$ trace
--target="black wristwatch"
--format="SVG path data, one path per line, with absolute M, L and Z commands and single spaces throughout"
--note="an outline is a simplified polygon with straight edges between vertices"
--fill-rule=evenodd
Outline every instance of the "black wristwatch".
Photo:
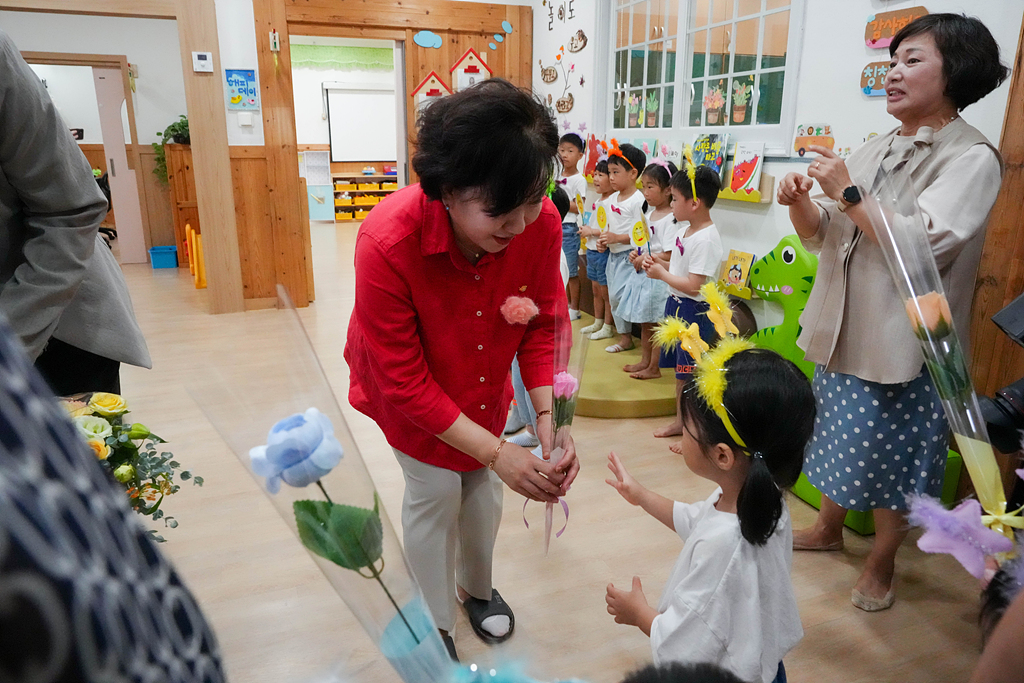
M 851 185 L 844 190 L 838 202 L 838 206 L 839 210 L 845 212 L 849 207 L 859 203 L 862 198 L 857 186 Z

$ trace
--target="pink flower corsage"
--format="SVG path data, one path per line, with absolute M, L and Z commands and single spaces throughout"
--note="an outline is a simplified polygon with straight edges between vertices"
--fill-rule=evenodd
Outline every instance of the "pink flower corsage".
M 500 311 L 508 323 L 512 325 L 519 324 L 526 324 L 539 314 L 539 308 L 530 298 L 526 297 L 509 296 L 501 306 Z

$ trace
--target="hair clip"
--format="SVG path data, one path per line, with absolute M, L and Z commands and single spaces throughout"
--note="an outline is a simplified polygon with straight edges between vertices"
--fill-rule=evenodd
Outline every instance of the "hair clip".
M 665 159 L 661 158 L 652 158 L 649 163 L 649 165 L 656 165 L 661 167 L 668 171 L 671 176 L 671 172 L 672 173 L 668 163 Z

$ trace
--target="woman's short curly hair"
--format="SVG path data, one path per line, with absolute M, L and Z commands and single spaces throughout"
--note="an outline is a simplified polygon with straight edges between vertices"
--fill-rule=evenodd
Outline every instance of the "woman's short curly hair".
M 907 38 L 923 34 L 931 34 L 943 61 L 943 72 L 946 82 L 945 95 L 961 110 L 983 98 L 1002 83 L 1008 75 L 1009 69 L 1000 61 L 999 46 L 986 26 L 978 19 L 959 14 L 941 13 L 922 16 L 908 24 L 896 34 L 889 47 L 890 55 L 894 55 L 901 42 Z
M 545 196 L 559 142 L 557 125 L 542 103 L 531 94 L 504 80 L 495 78 L 487 80 L 429 105 L 419 116 L 416 149 L 412 162 L 423 192 L 432 199 L 439 200 L 444 192 L 473 188 L 478 188 L 491 216 L 506 214 L 525 203 L 539 201 Z

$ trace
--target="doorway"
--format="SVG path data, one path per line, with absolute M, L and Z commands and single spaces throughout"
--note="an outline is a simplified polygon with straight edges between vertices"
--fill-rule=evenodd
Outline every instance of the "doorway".
M 23 52 L 23 57 L 44 82 L 50 95 L 75 136 L 81 138 L 80 146 L 101 182 L 108 187 L 113 211 L 104 222 L 107 235 L 115 238 L 113 249 L 120 263 L 147 263 L 146 235 L 149 231 L 148 218 L 142 210 L 145 196 L 131 93 L 127 58 L 123 55 L 101 55 Z

